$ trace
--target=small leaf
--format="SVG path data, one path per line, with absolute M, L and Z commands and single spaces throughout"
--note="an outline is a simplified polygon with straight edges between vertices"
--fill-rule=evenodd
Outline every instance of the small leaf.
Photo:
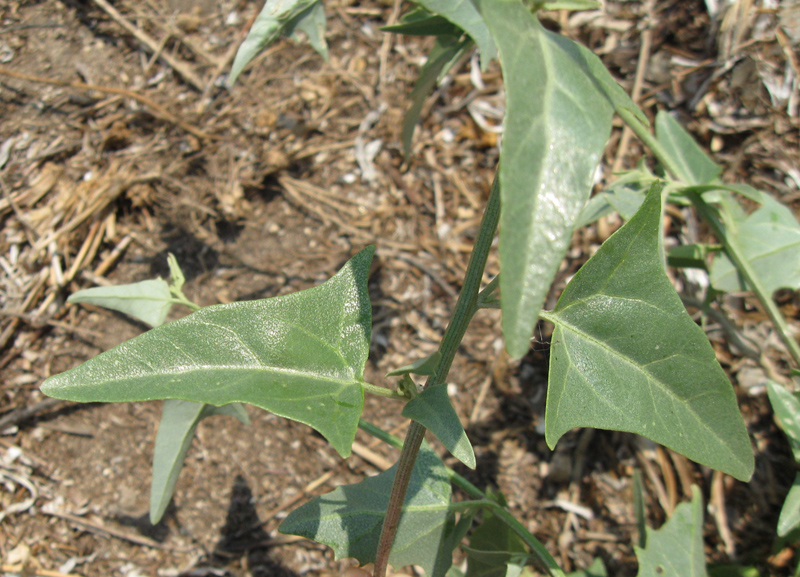
M 660 529 L 655 531 L 648 528 L 647 545 L 645 549 L 633 546 L 640 566 L 636 577 L 706 577 L 703 536 L 703 506 L 702 497 L 696 485 L 692 487 L 693 497 L 691 503 L 683 503 L 677 506 L 672 516 Z
M 170 399 L 164 401 L 161 419 L 155 443 L 150 499 L 150 520 L 153 525 L 160 521 L 171 499 L 187 453 L 191 445 L 197 425 L 202 419 L 215 414 L 223 414 L 236 417 L 245 424 L 249 424 L 249 418 L 242 405 L 238 403 L 219 407 L 186 401 Z
M 497 57 L 497 51 L 491 34 L 483 18 L 473 4 L 472 0 L 417 0 L 417 2 L 428 10 L 445 18 L 467 33 L 478 46 L 481 57 L 481 66 L 484 71 L 488 68 L 489 63 Z
M 311 426 L 324 435 L 342 456 L 349 456 L 363 403 L 362 379 L 369 348 L 371 321 L 371 309 L 367 288 L 367 280 L 374 247 L 368 247 L 350 260 L 339 273 L 322 285 L 293 294 L 267 299 L 206 307 L 180 320 L 161 326 L 104 353 L 69 371 L 49 378 L 42 384 L 42 391 L 49 396 L 81 402 L 118 402 L 176 398 L 220 406 L 235 402 L 244 402 Z
M 476 461 L 473 449 L 447 394 L 447 384 L 442 384 L 429 387 L 406 404 L 402 412 L 403 416 L 416 421 L 431 431 L 453 455 L 468 467 L 474 469 L 476 465 Z
M 800 463 L 800 399 L 794 394 L 788 391 L 785 387 L 778 384 L 773 381 L 767 381 L 767 392 L 774 413 L 782 429 L 790 442 L 794 458 L 796 463 Z
M 247 36 L 238 49 L 228 80 L 228 87 L 232 86 L 246 65 L 254 58 L 268 45 L 287 31 L 287 27 L 297 23 L 297 18 L 316 4 L 320 0 L 266 0 L 263 8 L 254 22 Z
M 437 351 L 432 354 L 411 363 L 400 368 L 389 371 L 386 375 L 386 377 L 397 376 L 401 376 L 405 374 L 413 374 L 423 376 L 431 376 L 435 374 L 437 366 L 441 358 L 441 354 Z
M 545 426 L 547 443 L 551 448 L 565 432 L 577 426 L 636 432 L 706 465 L 747 481 L 755 465 L 750 442 L 733 390 L 704 333 L 688 315 L 665 272 L 661 255 L 661 188 L 655 184 L 638 214 L 607 240 L 566 287 L 553 312 L 542 316 L 555 324 L 552 340 Z
M 439 36 L 436 40 L 425 62 L 420 71 L 416 84 L 410 95 L 411 105 L 404 119 L 401 137 L 404 157 L 408 159 L 410 155 L 413 141 L 413 135 L 425 101 L 431 92 L 441 74 L 454 59 L 472 43 L 468 40 L 461 40 L 454 36 Z
M 586 569 L 573 572 L 567 574 L 567 577 L 608 577 L 607 570 L 601 557 L 596 557 L 590 566 Z
M 707 156 L 688 132 L 668 113 L 664 111 L 659 111 L 656 117 L 655 130 L 657 139 L 671 159 L 674 166 L 678 167 L 680 174 L 675 175 L 688 185 L 700 185 L 712 182 L 720 176 L 722 169 Z
M 798 473 L 786 497 L 779 516 L 777 532 L 780 537 L 783 537 L 795 529 L 800 526 L 800 473 Z
M 168 283 L 161 279 L 151 279 L 132 284 L 84 289 L 73 294 L 68 299 L 68 303 L 87 303 L 122 312 L 140 320 L 153 327 L 163 324 L 174 301 L 172 297 Z
M 179 292 L 181 291 L 185 283 L 185 276 L 177 261 L 176 257 L 171 253 L 169 253 L 167 259 L 170 272 L 170 284 L 173 289 Z
M 781 288 L 800 289 L 800 225 L 790 209 L 776 200 L 765 194 L 762 198 L 762 206 L 745 218 L 743 223 L 730 226 L 729 219 L 725 219 L 728 241 L 736 243 L 752 266 L 756 275 L 770 294 Z M 735 291 L 750 290 L 738 273 L 737 269 L 724 253 L 720 253 L 712 263 L 710 275 L 712 284 L 718 291 Z
M 374 562 L 381 530 L 396 469 L 396 465 L 384 472 L 353 485 L 342 486 L 327 494 L 314 499 L 290 513 L 278 529 L 283 533 L 303 536 L 332 547 L 337 558 L 354 557 L 362 564 Z M 425 442 L 421 449 L 411 476 L 401 518 L 389 561 L 395 568 L 411 564 L 422 566 L 429 577 L 442 577 L 450 567 L 452 559 L 442 554 L 441 545 L 451 543 L 450 536 L 454 530 L 452 515 L 450 509 L 451 488 L 447 472 L 441 460 Z
M 286 34 L 291 34 L 294 38 L 296 35 L 296 31 L 302 31 L 306 36 L 309 43 L 316 52 L 322 56 L 325 61 L 329 61 L 329 55 L 328 46 L 325 38 L 326 26 L 326 18 L 324 6 L 320 0 L 309 8 L 298 15 L 286 26 Z
M 535 16 L 518 0 L 475 0 L 477 5 L 492 33 L 500 54 L 506 91 L 506 116 L 499 176 L 502 208 L 500 222 L 501 295 L 503 332 L 508 352 L 515 357 L 521 357 L 528 351 L 536 320 L 553 279 L 570 243 L 573 229 L 590 193 L 593 175 L 610 132 L 613 109 L 609 86 L 596 78 L 597 67 L 605 70 L 598 58 L 585 48 L 564 37 L 546 31 Z

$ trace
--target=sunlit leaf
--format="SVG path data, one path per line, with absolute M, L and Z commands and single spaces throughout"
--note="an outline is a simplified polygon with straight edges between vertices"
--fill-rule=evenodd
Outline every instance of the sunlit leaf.
M 668 113 L 660 110 L 656 117 L 655 127 L 657 139 L 671 159 L 672 163 L 681 173 L 676 175 L 686 184 L 693 185 L 699 185 L 709 183 L 718 178 L 721 173 L 722 169 L 707 156 L 688 132 Z
M 187 401 L 169 399 L 164 401 L 161 418 L 155 443 L 153 463 L 153 478 L 151 483 L 150 504 L 150 520 L 154 525 L 160 521 L 171 499 L 187 453 L 191 445 L 197 425 L 202 419 L 214 415 L 227 415 L 236 417 L 245 424 L 249 424 L 249 418 L 243 406 L 237 403 L 218 407 Z
M 698 462 L 746 480 L 752 475 L 754 460 L 749 438 L 731 385 L 705 335 L 687 313 L 666 274 L 661 256 L 661 188 L 655 185 L 636 216 L 609 238 L 568 284 L 553 311 L 542 316 L 555 324 L 550 355 L 550 374 L 546 410 L 546 441 L 551 448 L 566 431 L 578 426 L 634 432 L 650 438 Z
M 42 391 L 52 397 L 85 402 L 99 401 L 112 402 L 176 398 L 220 406 L 235 402 L 245 402 L 311 426 L 323 434 L 341 455 L 349 455 L 363 403 L 362 378 L 368 353 L 371 325 L 371 309 L 367 288 L 367 278 L 374 247 L 369 247 L 351 259 L 340 272 L 322 285 L 296 293 L 268 299 L 207 307 L 184 318 L 152 330 L 43 383 Z
M 367 478 L 357 484 L 342 486 L 327 494 L 317 497 L 290 513 L 280 527 L 281 533 L 299 535 L 330 546 L 337 558 L 354 557 L 362 564 L 374 562 L 379 538 L 397 465 L 380 474 Z M 450 537 L 455 530 L 453 514 L 449 511 L 451 492 L 448 474 L 441 460 L 427 444 L 423 444 L 411 476 L 400 522 L 389 561 L 395 568 L 411 564 L 422 566 L 430 577 L 442 577 L 451 565 L 451 555 L 442 555 L 442 545 L 452 545 Z
M 535 16 L 517 0 L 475 0 L 492 34 L 499 50 L 506 91 L 506 113 L 502 155 L 499 171 L 502 207 L 500 223 L 501 296 L 504 335 L 510 355 L 520 357 L 527 352 L 539 311 L 570 242 L 573 229 L 590 193 L 593 175 L 610 132 L 613 106 L 605 84 L 595 78 L 595 68 L 605 69 L 597 57 L 585 48 L 563 37 L 546 31 Z
M 325 38 L 326 26 L 326 17 L 323 3 L 319 1 L 306 10 L 297 15 L 287 26 L 287 33 L 290 29 L 291 36 L 296 36 L 295 32 L 298 31 L 305 33 L 307 40 L 314 50 L 318 53 L 327 61 L 329 57 L 328 45 Z
M 766 290 L 771 293 L 781 288 L 800 289 L 800 225 L 790 209 L 776 200 L 765 194 L 762 198 L 762 206 L 745 218 L 743 222 L 725 228 L 729 243 L 736 243 Z M 739 274 L 737 269 L 724 253 L 720 253 L 712 264 L 710 274 L 712 284 L 717 290 L 726 291 L 750 290 Z
M 127 314 L 142 321 L 152 327 L 163 325 L 174 301 L 168 283 L 161 279 L 151 279 L 132 284 L 84 289 L 73 294 L 68 299 L 68 303 L 88 303 Z
M 417 421 L 433 433 L 452 454 L 469 468 L 474 469 L 477 464 L 472 446 L 448 396 L 446 383 L 429 387 L 406 404 L 402 412 L 403 416 Z
M 693 497 L 691 503 L 683 503 L 677 506 L 671 518 L 658 530 L 647 529 L 647 545 L 644 549 L 634 546 L 639 565 L 638 577 L 706 577 L 703 536 L 703 503 L 701 493 L 697 486 L 692 486 Z
M 228 80 L 228 86 L 232 86 L 246 65 L 272 42 L 282 35 L 291 33 L 294 27 L 307 11 L 311 12 L 320 0 L 266 0 L 263 8 L 254 22 L 246 38 L 240 46 L 235 57 Z
M 476 9 L 472 0 L 417 0 L 418 3 L 430 11 L 445 18 L 466 32 L 479 47 L 481 58 L 481 66 L 485 71 L 491 61 L 497 57 L 497 51 L 491 34 L 481 15 Z

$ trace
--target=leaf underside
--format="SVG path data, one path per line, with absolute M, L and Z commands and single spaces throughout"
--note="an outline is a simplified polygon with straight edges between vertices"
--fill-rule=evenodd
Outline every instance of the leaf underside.
M 152 330 L 43 383 L 42 390 L 48 396 L 82 402 L 118 402 L 176 398 L 220 406 L 235 402 L 248 403 L 311 426 L 323 434 L 342 456 L 349 455 L 363 404 L 362 378 L 370 341 L 371 311 L 367 288 L 367 278 L 374 247 L 368 247 L 351 259 L 340 272 L 323 284 L 307 290 L 274 298 L 206 307 L 184 318 Z
M 661 254 L 661 188 L 655 184 L 638 214 L 604 243 L 567 286 L 554 311 L 545 317 L 555 324 L 552 342 L 546 416 L 546 441 L 551 448 L 565 432 L 575 427 L 591 427 L 639 433 L 696 461 L 747 481 L 753 472 L 754 461 L 749 439 L 731 386 L 702 329 L 692 321 L 666 275 Z
M 103 287 L 95 287 L 78 291 L 68 298 L 68 303 L 87 303 L 124 313 L 138 319 L 152 327 L 159 326 L 165 322 L 174 300 L 167 282 L 161 279 L 151 279 L 131 284 Z

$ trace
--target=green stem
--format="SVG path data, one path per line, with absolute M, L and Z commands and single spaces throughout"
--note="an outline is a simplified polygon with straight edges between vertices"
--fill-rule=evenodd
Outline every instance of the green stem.
M 684 194 L 690 199 L 699 215 L 707 222 L 723 246 L 726 253 L 736 267 L 763 307 L 797 366 L 800 367 L 800 346 L 791 334 L 788 326 L 777 305 L 758 277 L 738 244 L 727 235 L 724 226 L 713 209 L 707 204 L 700 193 L 688 191 Z M 635 115 L 626 109 L 620 108 L 615 111 L 653 153 L 667 170 L 677 179 L 685 179 L 685 175 L 666 152 L 658 141 Z
M 494 237 L 499 219 L 500 211 L 499 181 L 496 175 L 466 272 L 463 286 L 459 295 L 452 318 L 446 330 L 439 348 L 441 357 L 434 375 L 427 380 L 426 387 L 444 383 L 456 353 L 474 313 L 478 309 L 477 302 L 482 277 Z M 416 421 L 412 421 L 400 455 L 378 546 L 373 577 L 385 577 L 390 553 L 399 523 L 409 481 L 426 429 Z
M 451 482 L 457 486 L 475 500 L 464 502 L 472 506 L 479 506 L 490 508 L 494 514 L 520 537 L 530 548 L 533 553 L 554 577 L 563 577 L 563 573 L 555 560 L 540 541 L 503 507 L 487 498 L 486 494 L 462 476 L 448 467 L 445 467 Z M 359 428 L 371 435 L 398 449 L 403 448 L 403 441 L 372 424 L 362 419 L 359 422 Z
M 365 392 L 388 398 L 407 401 L 408 399 L 406 396 L 388 388 L 371 384 L 363 381 L 359 383 Z

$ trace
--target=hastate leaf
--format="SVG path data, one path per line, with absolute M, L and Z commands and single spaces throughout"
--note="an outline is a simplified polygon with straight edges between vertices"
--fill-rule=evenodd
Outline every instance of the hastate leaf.
M 477 464 L 472 446 L 448 396 L 446 384 L 430 386 L 406 404 L 402 412 L 403 416 L 414 420 L 421 424 L 433 433 L 452 454 L 469 468 L 474 469 Z
M 130 284 L 104 287 L 95 287 L 79 291 L 71 295 L 68 299 L 68 303 L 87 303 L 124 313 L 142 321 L 152 327 L 158 326 L 164 323 L 174 301 L 168 283 L 161 279 L 152 279 Z
M 150 520 L 154 525 L 160 521 L 171 499 L 187 453 L 191 445 L 197 425 L 202 419 L 214 415 L 227 415 L 236 417 L 245 424 L 249 424 L 249 418 L 243 406 L 237 403 L 220 407 L 187 401 L 169 399 L 164 401 L 161 418 L 155 442 L 150 499 Z
M 661 248 L 661 191 L 655 184 L 638 214 L 607 240 L 566 287 L 554 311 L 542 316 L 555 324 L 552 341 L 545 427 L 547 443 L 551 448 L 564 433 L 573 427 L 589 427 L 634 432 L 654 440 L 698 462 L 747 481 L 755 466 L 749 438 L 731 385 L 719 364 L 705 335 L 687 313 L 665 273 Z
M 639 565 L 638 577 L 706 577 L 703 538 L 703 501 L 698 486 L 692 486 L 693 497 L 691 503 L 683 503 L 677 506 L 671 518 L 658 530 L 647 529 L 647 544 L 644 549 L 634 546 Z
M 289 514 L 280 527 L 279 532 L 303 536 L 332 547 L 337 558 L 354 557 L 362 564 L 374 562 L 381 530 L 396 470 L 396 465 L 382 473 L 353 485 L 342 486 L 327 494 L 317 497 Z M 411 476 L 400 522 L 389 561 L 395 568 L 411 564 L 422 566 L 429 577 L 443 577 L 451 565 L 451 555 L 442 555 L 442 545 L 455 546 L 450 537 L 455 528 L 450 510 L 451 487 L 447 472 L 441 460 L 425 442 L 421 449 Z
M 324 435 L 342 456 L 349 455 L 363 404 L 362 377 L 368 353 L 371 325 L 371 309 L 367 288 L 368 271 L 375 247 L 368 247 L 351 259 L 339 273 L 321 285 L 298 293 L 261 300 L 212 306 L 143 334 L 71 370 L 47 379 L 42 386 L 42 392 L 52 397 L 85 402 L 114 402 L 177 398 L 220 406 L 235 402 L 244 402 L 309 425 Z
M 764 193 L 761 207 L 748 216 L 740 223 L 726 223 L 728 241 L 737 244 L 765 288 L 770 294 L 781 288 L 800 289 L 800 225 L 790 209 Z M 717 290 L 728 291 L 751 290 L 740 276 L 736 267 L 724 253 L 720 253 L 713 262 L 710 273 L 711 283 Z
M 709 183 L 718 178 L 721 173 L 722 169 L 707 156 L 688 132 L 668 113 L 660 110 L 656 117 L 655 128 L 657 139 L 671 159 L 673 165 L 679 169 L 680 174 L 675 175 L 688 185 L 700 185 Z
M 519 0 L 475 0 L 492 33 L 499 51 L 506 90 L 506 113 L 502 155 L 499 171 L 502 208 L 500 222 L 501 297 L 504 339 L 511 356 L 520 357 L 527 352 L 539 311 L 570 242 L 573 229 L 590 193 L 593 175 L 610 132 L 613 107 L 604 87 L 594 78 L 593 53 L 570 40 L 547 31 Z

